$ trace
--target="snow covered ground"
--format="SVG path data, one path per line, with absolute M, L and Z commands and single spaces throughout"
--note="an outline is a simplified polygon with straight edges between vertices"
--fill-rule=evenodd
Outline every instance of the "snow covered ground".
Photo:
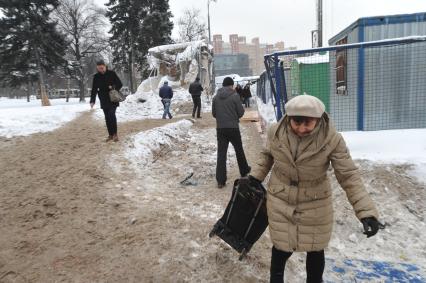
M 372 161 L 376 163 L 387 164 L 410 164 L 415 166 L 411 171 L 415 177 L 426 184 L 426 129 L 407 129 L 405 130 L 394 130 L 363 132 L 344 132 L 342 133 L 350 150 L 351 154 L 354 159 L 362 159 Z
M 88 103 L 79 103 L 79 98 L 71 98 L 68 103 L 63 99 L 50 99 L 52 106 L 48 107 L 42 107 L 40 101 L 35 99 L 28 102 L 24 99 L 16 99 L 0 98 L 0 135 L 9 138 L 16 136 L 26 136 L 35 133 L 51 131 L 61 126 L 75 118 L 80 112 L 89 111 L 89 107 Z

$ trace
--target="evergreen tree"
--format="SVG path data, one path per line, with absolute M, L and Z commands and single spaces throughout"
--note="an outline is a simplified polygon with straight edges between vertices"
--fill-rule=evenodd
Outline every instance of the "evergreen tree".
M 58 0 L 0 0 L 0 8 L 4 15 L 0 20 L 0 60 L 1 64 L 0 79 L 4 84 L 15 86 L 34 80 L 36 75 L 38 82 L 43 107 L 50 105 L 50 103 L 46 92 L 44 79 L 45 73 L 51 73 L 59 66 L 64 66 L 65 62 L 63 58 L 65 53 L 66 43 L 64 37 L 56 29 L 56 23 L 49 18 L 51 13 L 58 5 Z
M 146 7 L 147 11 L 142 23 L 140 35 L 138 38 L 138 47 L 137 60 L 141 70 L 146 76 L 147 66 L 146 57 L 149 48 L 160 45 L 168 44 L 172 43 L 171 34 L 174 26 L 171 20 L 173 16 L 170 11 L 169 0 L 149 0 Z
M 135 38 L 138 36 L 140 29 L 142 14 L 142 6 L 146 0 L 111 0 L 105 5 L 109 8 L 106 14 L 110 21 L 112 26 L 110 32 L 112 35 L 110 42 L 112 48 L 113 62 L 118 68 L 123 70 L 129 74 L 130 87 L 130 91 L 134 93 L 134 66 Z
M 110 31 L 112 35 L 110 42 L 114 59 L 113 63 L 117 66 L 121 67 L 125 72 L 129 73 L 130 89 L 133 93 L 135 88 L 134 73 L 135 66 L 140 70 L 147 70 L 146 56 L 149 48 L 157 45 L 166 44 L 171 42 L 171 34 L 173 27 L 171 20 L 172 15 L 169 9 L 169 5 L 168 0 L 111 0 L 106 5 L 108 8 L 107 16 L 110 20 L 112 27 Z

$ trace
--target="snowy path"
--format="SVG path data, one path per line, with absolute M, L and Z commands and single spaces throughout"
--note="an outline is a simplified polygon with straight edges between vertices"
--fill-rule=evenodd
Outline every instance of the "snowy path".
M 239 263 L 237 254 L 217 238 L 209 239 L 207 235 L 213 224 L 221 215 L 230 195 L 230 186 L 222 190 L 215 189 L 214 173 L 216 140 L 213 120 L 207 115 L 194 123 L 183 120 L 179 121 L 149 120 L 120 123 L 119 128 L 121 140 L 118 144 L 102 142 L 105 135 L 104 125 L 90 113 L 84 113 L 79 117 L 53 132 L 0 141 L 0 187 L 0 282 L 268 282 L 271 243 L 267 232 L 256 244 L 245 261 Z M 412 282 L 423 282 L 426 274 L 426 245 L 424 241 L 426 196 L 424 186 L 408 174 L 411 169 L 409 165 L 389 165 L 364 161 L 359 161 L 364 180 L 377 203 L 388 228 L 372 239 L 365 239 L 342 190 L 337 185 L 333 177 L 336 223 L 332 241 L 326 253 L 327 259 L 326 282 L 382 282 L 397 270 L 409 270 L 424 277 Z M 244 125 L 242 129 L 249 161 L 253 162 L 262 143 L 253 125 Z M 295 254 L 289 262 L 286 271 L 287 282 L 304 282 L 304 256 Z M 234 154 L 230 151 L 229 182 L 238 176 Z M 178 183 L 193 172 L 192 185 L 183 186 Z

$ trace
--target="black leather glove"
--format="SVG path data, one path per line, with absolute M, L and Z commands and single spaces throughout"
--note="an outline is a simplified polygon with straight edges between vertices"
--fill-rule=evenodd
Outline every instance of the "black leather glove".
M 364 233 L 367 237 L 368 238 L 373 236 L 377 233 L 379 229 L 383 229 L 384 227 L 384 225 L 379 222 L 375 217 L 369 217 L 361 219 L 361 223 L 363 224 L 364 232 Z
M 244 186 L 245 185 L 256 187 L 258 187 L 260 186 L 262 182 L 253 177 L 254 176 L 248 175 L 250 176 L 243 177 L 239 179 L 239 184 Z

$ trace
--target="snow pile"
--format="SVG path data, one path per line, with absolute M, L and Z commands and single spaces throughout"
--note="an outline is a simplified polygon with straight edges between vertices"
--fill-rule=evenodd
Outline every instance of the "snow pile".
M 54 130 L 77 117 L 78 113 L 91 109 L 87 103 L 79 103 L 79 98 L 71 98 L 68 104 L 65 99 L 50 99 L 52 106 L 46 107 L 42 107 L 40 104 L 40 100 L 33 100 L 27 103 L 26 99 L 0 99 L 0 135 L 9 138 L 16 136 L 26 136 L 34 133 L 47 132 Z
M 176 185 L 176 179 L 182 180 L 190 174 L 195 173 L 191 181 L 195 181 L 198 185 L 205 184 L 210 184 L 214 178 L 217 158 L 216 131 L 214 128 L 202 129 L 193 126 L 193 122 L 189 120 L 182 120 L 177 122 L 169 124 L 136 134 L 126 143 L 124 150 L 124 156 L 133 168 L 137 168 L 137 172 L 145 179 L 150 179 L 143 185 L 148 189 L 155 189 L 162 186 L 170 182 Z M 230 146 L 228 152 L 227 165 L 230 170 L 236 166 L 236 161 L 234 148 Z M 161 172 L 163 171 L 177 176 L 172 180 L 163 180 Z M 117 164 L 120 162 L 114 162 L 110 165 L 118 172 L 121 170 Z
M 373 131 L 371 132 L 344 132 L 342 133 L 350 150 L 351 154 L 354 159 L 366 159 L 377 163 L 404 164 L 411 164 L 415 165 L 412 173 L 422 181 L 426 183 L 426 129 L 401 129 L 399 130 Z
M 143 132 L 135 135 L 131 141 L 131 146 L 125 153 L 126 158 L 132 162 L 136 167 L 142 166 L 153 160 L 155 153 L 160 154 L 162 149 L 170 147 L 175 140 L 182 136 L 188 135 L 188 130 L 192 127 L 193 123 L 188 120 L 181 120 L 181 121 Z
M 120 107 L 117 108 L 117 116 L 118 122 L 123 122 L 147 119 L 161 119 L 163 112 L 163 105 L 159 96 L 159 91 L 157 87 L 152 91 L 149 90 L 150 84 L 154 85 L 157 81 L 160 83 L 165 80 L 164 79 L 150 79 L 143 82 L 140 86 L 135 94 L 128 96 L 124 102 L 120 103 Z M 174 96 L 172 100 L 171 110 L 172 116 L 179 110 L 175 104 L 191 102 L 192 100 L 191 96 L 187 90 L 183 88 L 174 89 Z M 97 115 L 99 119 L 104 119 L 104 115 L 102 111 L 98 111 Z M 172 82 L 171 85 L 173 87 Z
M 272 104 L 272 100 L 269 100 L 267 104 L 264 104 L 262 100 L 258 97 L 257 96 L 255 97 L 259 114 L 263 120 L 267 125 L 269 125 L 276 122 L 276 117 L 274 107 Z

